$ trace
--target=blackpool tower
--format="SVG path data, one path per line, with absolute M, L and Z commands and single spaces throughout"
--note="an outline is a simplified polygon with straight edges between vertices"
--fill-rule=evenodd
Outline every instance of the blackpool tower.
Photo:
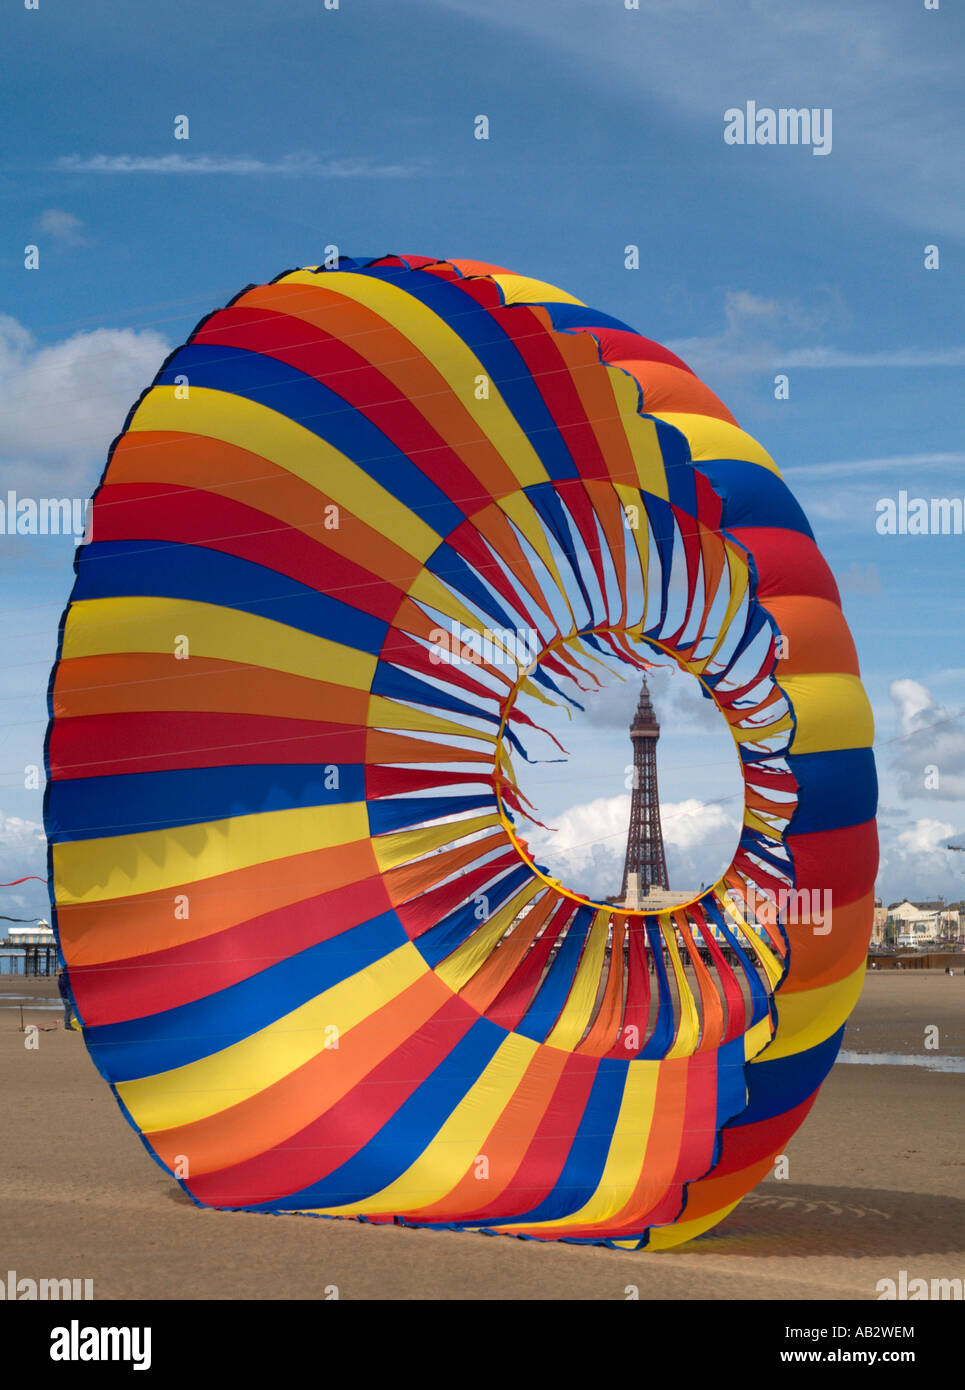
M 638 900 L 655 889 L 667 891 L 669 886 L 660 817 L 656 754 L 656 747 L 660 732 L 647 684 L 644 676 L 638 705 L 630 729 L 633 752 L 633 779 L 630 820 L 621 896 L 627 907 L 636 906 Z

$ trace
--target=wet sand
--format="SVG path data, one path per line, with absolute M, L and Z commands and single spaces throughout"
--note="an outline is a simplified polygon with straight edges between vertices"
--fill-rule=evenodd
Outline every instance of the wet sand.
M 788 1179 L 767 1179 L 715 1231 L 673 1252 L 651 1254 L 293 1217 L 199 1210 L 148 1156 L 86 1054 L 80 1035 L 63 1031 L 54 981 L 0 977 L 0 996 L 27 995 L 24 1020 L 41 1028 L 37 1050 L 26 1050 L 15 999 L 0 997 L 0 1043 L 4 1120 L 0 1130 L 0 1265 L 25 1277 L 92 1278 L 95 1298 L 285 1299 L 322 1298 L 333 1284 L 343 1299 L 624 1299 L 631 1284 L 647 1299 L 873 1299 L 882 1278 L 965 1278 L 965 1078 L 904 1065 L 837 1065 L 808 1119 L 788 1147 Z M 871 972 L 843 1043 L 850 1052 L 926 1055 L 926 1028 L 937 1027 L 940 1053 L 965 1058 L 965 977 L 927 971 Z

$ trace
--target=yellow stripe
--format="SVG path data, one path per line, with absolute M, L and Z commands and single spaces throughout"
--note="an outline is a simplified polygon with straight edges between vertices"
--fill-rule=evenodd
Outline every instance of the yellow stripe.
M 681 1015 L 676 1036 L 672 1046 L 666 1055 L 668 1059 L 689 1056 L 695 1052 L 699 1041 L 700 1029 L 700 1019 L 695 1000 L 683 967 L 676 938 L 676 928 L 669 914 L 658 917 L 663 940 L 666 945 L 676 981 L 678 997 L 681 1008 Z
M 583 306 L 584 303 L 567 292 L 540 280 L 511 273 L 493 273 L 490 278 L 502 289 L 504 299 L 507 304 L 538 304 L 546 302 L 568 303 Z
M 549 572 L 574 622 L 574 628 L 578 625 L 540 520 L 531 502 L 525 494 L 518 492 L 504 496 L 499 501 L 499 505 L 536 552 Z
M 152 1132 L 192 1123 L 234 1106 L 274 1085 L 321 1053 L 333 1025 L 342 1035 L 395 998 L 429 970 L 414 944 L 407 943 L 248 1037 L 212 1055 L 155 1076 L 119 1083 L 116 1090 L 141 1131 Z
M 387 698 L 373 695 L 369 701 L 368 723 L 370 727 L 448 734 L 452 736 L 486 742 L 493 745 L 497 742 L 495 735 L 453 722 L 418 708 L 410 708 Z
M 769 723 L 746 728 L 731 725 L 734 738 L 739 744 L 763 742 L 781 733 L 788 731 L 793 727 L 793 722 L 790 712 L 783 714 L 780 718 Z
M 719 899 L 740 933 L 756 954 L 765 972 L 772 990 L 780 979 L 783 972 L 783 965 L 766 945 L 756 931 L 752 929 L 729 896 L 725 894 Z
M 360 690 L 369 690 L 375 671 L 378 657 L 245 611 L 184 599 L 143 596 L 81 600 L 72 605 L 65 625 L 63 659 L 127 652 L 168 654 L 173 658 L 186 637 L 188 655 L 180 662 L 179 671 L 189 676 L 191 656 L 222 660 L 246 667 L 257 666 Z
M 798 754 L 870 747 L 874 739 L 874 720 L 869 700 L 859 678 L 855 675 L 838 673 L 820 673 L 780 678 L 780 684 L 792 705 L 798 725 L 789 751 Z
M 53 846 L 55 897 L 60 904 L 90 902 L 149 893 L 227 873 L 261 863 L 365 839 L 369 829 L 365 802 L 265 812 L 135 834 L 66 842 Z
M 841 980 L 818 988 L 789 993 L 779 992 L 775 996 L 778 1014 L 778 1027 L 773 1044 L 761 1060 L 768 1061 L 802 1052 L 823 1042 L 838 1030 L 854 1008 L 864 983 L 866 965 L 863 961 L 855 971 Z
M 774 1035 L 770 1014 L 768 1014 L 744 1034 L 744 1049 L 745 1061 L 751 1061 L 767 1047 Z M 770 1060 L 774 1054 L 769 1048 L 765 1057 Z
M 477 377 L 488 375 L 479 360 L 458 334 L 440 317 L 399 285 L 348 272 L 329 272 L 322 278 L 300 271 L 284 277 L 279 283 L 306 283 L 335 293 L 365 306 L 381 317 L 407 339 L 439 373 L 453 393 L 501 455 L 522 486 L 546 481 L 548 476 L 535 450 L 501 395 L 495 382 L 489 381 L 489 397 L 485 400 L 476 400 Z M 486 314 L 483 309 L 466 296 L 466 314 Z
M 653 420 L 640 415 L 639 387 L 635 379 L 620 369 L 612 368 L 610 372 L 610 381 L 636 471 L 640 488 L 665 500 L 669 499 L 666 470 L 656 425 Z
M 621 1212 L 632 1198 L 639 1181 L 654 1118 L 659 1074 L 662 1063 L 654 1060 L 633 1060 L 627 1069 L 620 1109 L 611 1139 L 606 1162 L 597 1188 L 581 1209 L 564 1218 L 536 1223 L 524 1222 L 525 1228 L 537 1230 L 551 1227 L 571 1227 L 609 1220 Z M 503 1229 L 512 1230 L 512 1223 Z
M 571 988 L 560 1016 L 546 1040 L 546 1045 L 568 1051 L 573 1050 L 581 1040 L 592 1015 L 598 994 L 607 941 L 608 928 L 612 913 L 610 908 L 598 910 L 594 916 Z
M 689 1221 L 679 1222 L 673 1225 L 654 1229 L 651 1234 L 646 1248 L 650 1250 L 667 1250 L 681 1245 L 693 1239 L 718 1224 L 737 1207 L 742 1197 L 711 1214 Z M 624 1248 L 634 1248 L 629 1243 Z
M 378 866 L 381 873 L 429 853 L 433 850 L 469 835 L 501 824 L 497 812 L 489 815 L 412 830 L 408 830 L 377 837 L 373 841 L 373 848 Z
M 781 476 L 778 467 L 767 451 L 745 431 L 730 423 L 710 416 L 673 412 L 652 412 L 654 418 L 663 420 L 680 430 L 688 439 L 692 459 L 695 463 L 720 459 L 742 460 L 762 466 L 777 476 Z
M 254 453 L 311 484 L 350 514 L 357 516 L 423 562 L 439 545 L 441 536 L 341 452 L 283 414 L 240 396 L 191 385 L 189 400 L 174 399 L 175 387 L 155 386 L 138 407 L 129 427 L 130 431 L 173 431 L 218 439 Z
M 542 881 L 537 878 L 528 882 L 482 926 L 436 967 L 436 973 L 456 994 L 460 991 L 488 958 L 524 906 L 544 888 Z
M 771 822 L 749 808 L 745 808 L 743 822 L 747 826 L 757 831 L 768 838 L 777 841 L 782 840 L 782 832 Z
M 638 492 L 623 484 L 615 484 L 614 489 L 619 499 L 624 515 L 624 525 L 632 537 L 636 548 L 641 576 L 643 595 L 648 593 L 649 556 L 650 552 L 650 533 L 649 516 Z M 628 523 L 631 516 L 636 520 L 637 525 L 633 526 Z M 628 511 L 628 508 L 636 508 L 635 513 Z M 636 630 L 642 630 L 643 621 Z
M 725 554 L 729 583 L 729 593 L 727 607 L 719 626 L 717 638 L 711 650 L 698 661 L 691 663 L 691 669 L 699 674 L 716 658 L 717 654 L 728 638 L 735 617 L 743 602 L 749 586 L 749 566 L 744 556 L 730 544 L 725 544 Z
M 518 1088 L 538 1046 L 535 1042 L 518 1034 L 508 1034 L 488 1065 L 422 1153 L 405 1172 L 385 1188 L 360 1202 L 317 1210 L 333 1215 L 410 1211 L 439 1201 L 455 1188 L 471 1169 L 477 1157 L 485 1156 L 485 1143 L 511 1098 Z M 502 1175 L 492 1175 L 497 1181 Z

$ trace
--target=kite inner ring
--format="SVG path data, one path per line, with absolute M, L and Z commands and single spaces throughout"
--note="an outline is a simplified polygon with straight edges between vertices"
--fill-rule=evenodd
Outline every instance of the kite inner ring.
M 523 861 L 533 873 L 558 892 L 576 902 L 587 904 L 601 910 L 612 910 L 614 904 L 599 902 L 565 886 L 538 865 L 518 831 L 512 815 L 504 802 L 503 785 L 507 779 L 515 785 L 516 780 L 512 765 L 512 748 L 505 736 L 508 721 L 523 684 L 539 666 L 545 654 L 557 650 L 568 641 L 575 642 L 577 637 L 566 638 L 557 637 L 543 648 L 530 664 L 521 671 L 503 705 L 494 756 L 494 785 L 500 818 L 507 835 Z M 719 712 L 720 707 L 714 692 L 673 648 L 650 638 L 645 641 L 653 650 L 671 658 L 678 669 L 698 681 Z M 690 897 L 681 897 L 674 910 L 685 910 L 700 901 L 706 891 L 702 889 Z M 592 634 L 582 633 L 577 635 L 599 637 L 605 634 L 616 635 L 623 631 L 619 627 L 605 625 L 592 630 Z M 636 667 L 653 664 L 648 661 L 623 658 L 626 664 Z M 728 728 L 740 764 L 740 746 L 729 723 Z M 643 917 L 645 909 L 625 909 L 628 916 Z

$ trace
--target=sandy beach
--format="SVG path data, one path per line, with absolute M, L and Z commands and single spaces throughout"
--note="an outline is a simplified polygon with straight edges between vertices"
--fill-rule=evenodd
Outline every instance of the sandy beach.
M 934 971 L 871 973 L 844 1040 L 844 1054 L 893 1055 L 889 1064 L 838 1063 L 808 1119 L 788 1147 L 789 1177 L 767 1180 L 715 1231 L 670 1253 L 638 1254 L 494 1237 L 198 1209 L 151 1160 L 88 1058 L 80 1034 L 63 1031 L 55 981 L 0 977 L 0 1058 L 4 1080 L 4 1121 L 0 1134 L 0 1266 L 27 1277 L 89 1277 L 98 1299 L 322 1299 L 333 1284 L 342 1299 L 624 1299 L 631 1284 L 643 1299 L 874 1299 L 880 1278 L 965 1278 L 965 1154 L 963 1150 L 963 1075 L 911 1063 L 965 1057 L 965 977 Z M 41 1028 L 36 1049 L 25 1049 L 18 1002 L 25 995 L 24 1020 Z M 925 1029 L 937 1026 L 939 1049 L 925 1049 Z

